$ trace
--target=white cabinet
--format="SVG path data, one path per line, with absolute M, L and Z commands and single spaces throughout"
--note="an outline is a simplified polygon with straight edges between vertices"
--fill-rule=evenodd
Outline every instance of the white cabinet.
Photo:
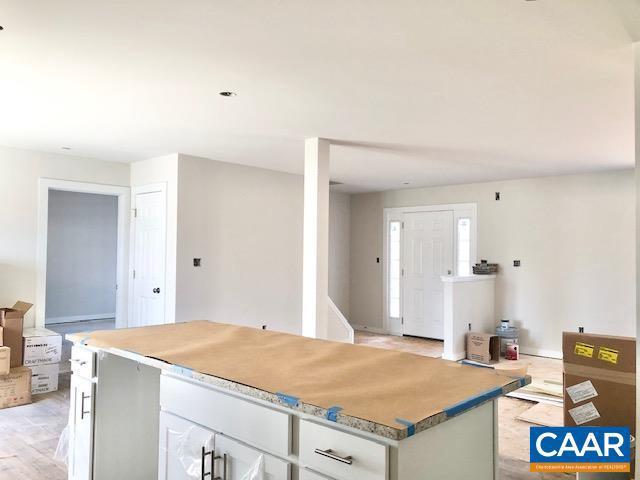
M 387 480 L 388 447 L 382 444 L 312 422 L 301 419 L 299 433 L 300 463 L 304 466 L 331 477 L 341 480 Z
M 306 469 L 300 469 L 299 480 L 334 480 L 330 478 L 316 473 Z
M 90 380 L 80 377 L 75 374 L 71 376 L 70 395 L 69 442 L 70 443 L 68 473 L 69 480 L 88 480 L 92 478 L 93 448 L 93 405 L 95 384 Z
M 200 479 L 241 480 L 262 460 L 267 480 L 290 480 L 290 463 L 248 446 L 182 418 L 163 411 L 160 415 L 160 423 L 158 480 L 190 480 L 196 478 Z
M 159 480 L 190 480 L 196 478 L 209 478 L 208 473 L 212 473 L 215 465 L 213 458 L 214 442 L 214 432 L 201 427 L 181 418 L 161 411 L 160 416 L 159 454 Z M 211 478 L 218 476 L 216 472 Z
M 215 441 L 215 451 L 217 456 L 222 456 L 223 465 L 226 461 L 226 477 L 223 469 L 222 480 L 242 480 L 250 472 L 255 468 L 262 458 L 266 480 L 289 480 L 290 474 L 290 463 L 262 452 L 256 449 L 246 446 L 223 435 L 217 435 Z

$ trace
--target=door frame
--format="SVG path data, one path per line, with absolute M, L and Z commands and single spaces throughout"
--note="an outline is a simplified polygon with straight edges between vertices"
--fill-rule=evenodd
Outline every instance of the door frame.
M 383 328 L 386 333 L 399 336 L 403 335 L 401 319 L 403 315 L 403 281 L 400 282 L 400 319 L 390 318 L 388 313 L 389 297 L 389 287 L 388 283 L 389 275 L 389 222 L 394 221 L 404 222 L 404 214 L 409 213 L 445 211 L 453 211 L 453 243 L 452 250 L 453 254 L 454 274 L 457 275 L 458 255 L 456 245 L 458 236 L 457 225 L 460 218 L 471 218 L 471 245 L 470 258 L 472 263 L 477 262 L 477 240 L 478 236 L 477 203 L 459 203 L 457 204 L 441 204 L 403 207 L 387 207 L 383 208 L 382 230 L 383 242 L 382 260 L 383 266 L 383 297 L 382 308 Z M 404 239 L 403 228 L 400 230 L 400 263 L 404 265 Z
M 164 282 L 162 287 L 165 293 L 164 298 L 164 302 L 163 323 L 174 323 L 174 317 L 168 314 L 171 299 L 170 295 L 175 296 L 175 285 L 168 285 L 169 276 L 168 275 L 169 262 L 168 255 L 169 250 L 168 245 L 169 234 L 168 233 L 168 213 L 167 182 L 158 182 L 149 184 L 131 187 L 131 191 L 130 206 L 132 214 L 130 223 L 129 252 L 129 268 L 131 280 L 128 287 L 129 298 L 128 313 L 129 318 L 133 318 L 134 296 L 134 290 L 133 271 L 135 263 L 135 234 L 136 222 L 135 218 L 136 200 L 137 195 L 147 193 L 162 192 L 164 196 L 164 211 L 165 213 L 164 225 L 165 269 L 165 275 Z
M 45 327 L 46 313 L 46 291 L 48 235 L 48 216 L 49 194 L 50 190 L 117 196 L 117 218 L 116 293 L 116 309 L 115 316 L 116 328 L 125 328 L 128 323 L 128 278 L 127 271 L 129 222 L 130 188 L 125 186 L 112 185 L 45 178 L 38 178 L 38 195 L 36 277 L 36 294 L 35 327 Z

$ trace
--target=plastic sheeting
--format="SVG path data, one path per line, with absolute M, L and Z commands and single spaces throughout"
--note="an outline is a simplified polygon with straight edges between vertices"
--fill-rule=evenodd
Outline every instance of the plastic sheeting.
M 62 431 L 58 442 L 56 450 L 53 457 L 57 461 L 63 463 L 68 466 L 69 435 L 69 425 L 67 425 Z
M 267 480 L 265 473 L 264 458 L 261 454 L 257 460 L 251 468 L 240 480 Z

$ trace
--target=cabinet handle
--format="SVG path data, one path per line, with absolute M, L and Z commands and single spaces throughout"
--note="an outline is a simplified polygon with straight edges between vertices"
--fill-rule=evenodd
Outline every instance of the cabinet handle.
M 352 465 L 353 461 L 353 457 L 349 456 L 343 457 L 336 454 L 330 449 L 323 450 L 321 449 L 315 449 L 315 453 L 326 457 L 336 461 L 350 465 Z
M 73 358 L 69 360 L 69 362 L 76 363 L 81 366 L 85 365 L 88 362 L 78 359 L 73 359 Z
M 205 447 L 203 445 L 201 452 L 201 480 L 205 480 L 206 477 L 209 476 L 213 477 L 212 473 L 214 472 L 214 463 L 215 459 L 214 450 L 207 452 Z M 211 470 L 205 473 L 206 457 L 210 455 L 212 456 L 211 463 Z
M 89 411 L 85 411 L 85 407 L 84 407 L 86 398 L 87 399 L 91 399 L 91 395 L 85 395 L 84 392 L 81 392 L 81 420 L 85 419 L 84 418 L 84 415 L 87 414 L 87 415 L 91 413 L 89 409 Z
M 214 454 L 211 461 L 211 470 L 213 473 L 213 480 L 227 480 L 227 454 L 225 453 L 222 457 Z M 216 477 L 216 460 L 219 460 L 222 459 L 222 477 Z

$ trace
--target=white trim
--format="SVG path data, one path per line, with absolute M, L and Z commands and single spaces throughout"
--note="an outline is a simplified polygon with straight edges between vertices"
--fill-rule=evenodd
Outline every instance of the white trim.
M 463 352 L 456 352 L 451 356 L 450 356 L 443 352 L 442 357 L 445 360 L 454 361 L 458 361 L 466 358 L 466 351 L 461 351 Z
M 549 358 L 560 359 L 564 358 L 562 352 L 550 350 L 534 348 L 524 346 L 520 345 L 520 354 L 535 356 Z
M 128 233 L 130 193 L 130 187 L 44 178 L 40 178 L 38 184 L 37 246 L 36 265 L 36 298 L 35 327 L 44 327 L 46 315 L 46 275 L 47 255 L 49 190 L 56 190 L 117 196 L 118 200 L 117 227 L 117 259 L 116 276 L 117 280 L 116 301 L 116 328 L 122 328 L 127 326 L 127 269 L 125 251 L 128 244 L 127 237 Z
M 165 218 L 164 226 L 165 246 L 165 278 L 164 283 L 161 287 L 165 293 L 164 298 L 165 303 L 164 308 L 164 323 L 175 323 L 175 310 L 172 315 L 169 307 L 169 295 L 175 296 L 175 285 L 170 288 L 167 287 L 167 274 L 169 266 L 169 257 L 168 259 L 169 247 L 168 242 L 169 238 L 167 229 L 169 220 L 168 201 L 167 193 L 168 191 L 167 182 L 158 182 L 149 184 L 131 187 L 131 194 L 130 203 L 131 213 L 136 209 L 136 197 L 140 194 L 159 192 L 163 192 L 165 204 L 164 206 Z M 128 274 L 131 281 L 135 262 L 135 214 L 130 222 L 129 253 L 129 270 Z M 134 290 L 134 282 L 130 281 L 128 290 L 130 301 L 128 307 L 128 312 L 129 318 L 133 318 Z
M 339 324 L 339 326 L 343 331 L 346 338 L 328 338 L 329 340 L 338 341 L 347 341 L 344 343 L 354 343 L 354 330 L 340 310 L 335 304 L 330 297 L 327 297 L 329 309 L 328 321 L 337 320 Z M 334 328 L 332 328 L 332 325 L 328 325 L 328 337 L 331 336 L 331 332 L 335 332 Z
M 471 247 L 470 258 L 472 263 L 477 263 L 478 226 L 477 203 L 460 203 L 458 204 L 449 204 L 397 207 L 383 207 L 383 250 L 382 254 L 383 272 L 383 310 L 382 315 L 385 333 L 396 335 L 402 335 L 402 331 L 393 329 L 392 321 L 388 316 L 388 271 L 389 267 L 388 256 L 388 225 L 390 221 L 404 221 L 404 213 L 447 211 L 453 211 L 453 258 L 454 270 L 457 275 L 457 240 L 458 236 L 457 228 L 458 218 L 470 218 L 472 223 L 471 232 Z M 403 286 L 401 281 L 400 290 L 400 315 L 403 316 Z M 400 250 L 401 264 L 403 264 L 403 234 L 401 230 Z
M 115 311 L 110 313 L 106 313 L 85 315 L 81 315 L 58 317 L 54 317 L 46 318 L 46 326 L 63 323 L 74 323 L 79 322 L 96 320 L 115 319 Z
M 489 274 L 485 275 L 483 274 L 477 275 L 473 274 L 466 276 L 441 276 L 441 280 L 446 283 L 476 282 L 481 281 L 494 280 L 497 276 L 493 274 Z
M 370 332 L 371 333 L 386 335 L 390 335 L 391 333 L 385 330 L 380 328 L 372 327 L 365 325 L 360 325 L 352 324 L 352 328 L 356 331 Z

